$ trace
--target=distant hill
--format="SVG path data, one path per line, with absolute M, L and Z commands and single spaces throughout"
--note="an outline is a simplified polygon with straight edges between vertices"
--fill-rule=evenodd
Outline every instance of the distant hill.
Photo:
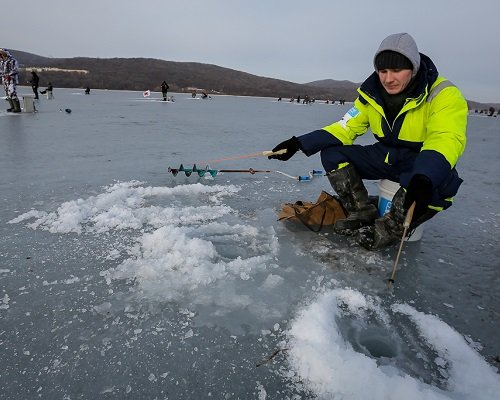
M 470 110 L 477 110 L 481 111 L 486 112 L 486 110 L 491 111 L 490 109 L 492 108 L 498 112 L 500 113 L 500 103 L 482 103 L 474 101 L 468 100 L 468 106 Z
M 307 95 L 317 99 L 345 100 L 352 101 L 356 98 L 356 84 L 347 87 L 343 84 L 338 87 L 333 85 L 325 86 L 313 84 L 300 84 L 282 80 L 259 76 L 214 65 L 190 62 L 177 62 L 146 58 L 115 58 L 107 59 L 78 57 L 74 58 L 50 58 L 20 51 L 12 50 L 12 54 L 16 57 L 22 69 L 21 82 L 30 80 L 30 71 L 35 68 L 39 73 L 41 87 L 50 82 L 56 87 L 68 87 L 83 88 L 87 86 L 98 89 L 133 90 L 143 91 L 148 89 L 159 92 L 161 81 L 166 80 L 170 87 L 170 91 L 189 92 L 194 88 L 207 90 L 207 92 L 234 95 L 239 95 L 288 98 Z
M 21 66 L 20 82 L 24 83 L 30 80 L 32 68 L 39 71 L 41 88 L 51 81 L 54 87 L 85 88 L 119 90 L 145 90 L 160 91 L 160 85 L 163 80 L 167 81 L 172 92 L 190 92 L 194 89 L 205 90 L 210 93 L 251 96 L 294 98 L 307 96 L 321 100 L 340 100 L 353 101 L 357 96 L 356 90 L 360 84 L 344 80 L 325 79 L 302 84 L 271 78 L 259 76 L 215 65 L 190 62 L 178 62 L 147 58 L 111 58 L 107 59 L 78 57 L 72 58 L 51 58 L 16 50 L 11 51 Z M 469 101 L 469 109 L 486 109 L 490 107 L 500 108 L 500 104 L 489 104 Z

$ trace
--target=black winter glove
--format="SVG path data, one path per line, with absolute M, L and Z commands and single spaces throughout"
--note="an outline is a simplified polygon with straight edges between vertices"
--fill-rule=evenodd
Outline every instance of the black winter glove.
M 430 179 L 423 175 L 417 173 L 411 180 L 407 189 L 404 203 L 403 208 L 407 211 L 414 202 L 416 202 L 415 211 L 415 215 L 421 215 L 424 213 L 432 198 L 433 187 Z
M 282 161 L 286 161 L 290 159 L 300 148 L 300 143 L 298 139 L 294 136 L 289 139 L 282 142 L 272 149 L 273 152 L 275 152 L 286 149 L 286 152 L 282 154 L 272 155 L 268 156 L 268 159 L 277 159 Z

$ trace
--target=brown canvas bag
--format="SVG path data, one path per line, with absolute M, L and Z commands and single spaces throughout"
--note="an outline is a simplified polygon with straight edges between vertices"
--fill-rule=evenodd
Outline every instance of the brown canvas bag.
M 283 204 L 282 209 L 278 217 L 278 221 L 291 221 L 303 223 L 306 227 L 315 232 L 319 232 L 325 226 L 333 225 L 337 220 L 346 218 L 346 213 L 341 204 L 335 197 L 324 191 L 323 190 L 315 203 L 300 201 L 293 203 L 287 203 Z

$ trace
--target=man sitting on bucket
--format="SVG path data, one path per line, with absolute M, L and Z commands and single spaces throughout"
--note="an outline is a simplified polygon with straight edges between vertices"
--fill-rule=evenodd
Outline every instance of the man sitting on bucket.
M 361 84 L 354 105 L 340 121 L 298 137 L 293 137 L 277 145 L 272 151 L 287 149 L 286 153 L 268 157 L 284 161 L 289 160 L 299 149 L 308 156 L 319 152 L 329 180 L 348 213 L 346 219 L 338 220 L 333 227 L 335 231 L 342 234 L 355 234 L 359 244 L 368 249 L 379 249 L 402 239 L 404 219 L 409 208 L 415 201 L 415 210 L 409 232 L 441 211 L 452 205 L 452 199 L 462 182 L 455 168 L 456 164 L 466 145 L 467 103 L 458 88 L 449 81 L 439 75 L 436 67 L 429 57 L 419 52 L 414 40 L 407 32 L 389 35 L 383 40 L 374 56 L 375 71 Z M 399 183 L 401 187 L 394 196 L 390 211 L 382 217 L 378 216 L 377 207 L 369 201 L 368 193 L 361 179 L 387 179 Z M 356 138 L 365 133 L 370 128 L 377 140 L 375 144 L 365 146 L 352 144 Z

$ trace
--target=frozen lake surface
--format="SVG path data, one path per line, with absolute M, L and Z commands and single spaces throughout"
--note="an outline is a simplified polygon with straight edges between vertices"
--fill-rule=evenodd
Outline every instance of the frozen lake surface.
M 405 244 L 393 292 L 385 291 L 397 248 L 371 253 L 334 234 L 319 234 L 275 221 L 281 203 L 316 199 L 322 190 L 332 191 L 324 177 L 301 183 L 276 173 L 224 173 L 214 178 L 168 174 L 167 167 L 205 165 L 207 161 L 262 152 L 293 135 L 298 135 L 338 120 L 350 106 L 315 103 L 309 106 L 269 99 L 215 96 L 210 100 L 190 99 L 190 95 L 174 94 L 176 102 L 160 102 L 136 92 L 94 90 L 87 96 L 79 89 L 55 89 L 53 101 L 42 97 L 36 104 L 38 113 L 12 115 L 0 110 L 0 359 L 0 398 L 11 399 L 378 399 L 494 399 L 500 392 L 499 358 L 500 284 L 499 259 L 500 187 L 500 118 L 469 116 L 468 148 L 457 166 L 464 182 L 453 207 L 427 223 L 421 241 Z M 319 157 L 299 154 L 286 163 L 255 156 L 209 163 L 213 168 L 276 169 L 296 176 L 321 167 Z M 376 182 L 368 182 L 369 192 L 377 194 Z M 362 141 L 372 141 L 369 133 Z

